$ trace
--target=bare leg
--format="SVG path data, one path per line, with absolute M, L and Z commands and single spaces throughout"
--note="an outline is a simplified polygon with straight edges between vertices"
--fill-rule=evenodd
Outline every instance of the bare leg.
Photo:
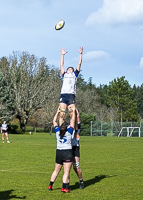
M 80 118 L 79 113 L 76 107 L 77 119 L 77 127 L 78 127 L 77 131 L 78 129 L 77 134 L 77 140 L 81 139 L 80 138 L 80 134 L 79 136 L 80 132 Z
M 2 141 L 4 141 L 4 133 L 2 133 Z
M 56 179 L 62 167 L 62 165 L 55 163 L 55 168 L 51 176 L 51 177 L 50 181 L 54 182 Z
M 59 104 L 60 106 L 60 111 L 61 109 L 60 113 L 59 124 L 60 127 L 63 122 L 64 122 L 65 114 L 65 113 L 67 106 L 65 103 L 61 103 Z
M 82 172 L 80 168 L 81 167 L 75 167 L 74 165 L 74 170 L 77 175 L 79 179 L 79 180 L 83 180 L 82 176 Z M 77 158 L 75 155 L 73 163 L 79 163 L 80 160 L 78 156 Z
M 64 165 L 64 172 L 63 179 L 63 183 L 68 183 L 69 181 L 69 177 L 70 171 L 72 164 L 72 162 L 65 163 L 65 161 L 63 167 Z
M 74 170 L 78 177 L 80 182 L 79 188 L 82 189 L 84 189 L 84 184 L 82 176 L 82 172 L 79 166 L 79 157 L 77 157 L 75 156 L 73 164 Z
M 74 107 L 75 109 L 75 104 L 72 104 L 68 106 L 68 110 L 70 115 L 70 120 L 72 117 L 72 111 Z M 75 130 L 79 129 L 77 127 L 77 112 L 75 110 L 75 128 L 74 126 Z
M 62 167 L 62 165 L 60 164 L 55 163 L 55 168 L 51 176 L 50 183 L 48 187 L 48 190 L 51 191 L 52 189 L 52 187 L 60 171 Z
M 7 142 L 9 140 L 8 135 L 8 133 L 6 131 L 5 135 L 7 139 Z

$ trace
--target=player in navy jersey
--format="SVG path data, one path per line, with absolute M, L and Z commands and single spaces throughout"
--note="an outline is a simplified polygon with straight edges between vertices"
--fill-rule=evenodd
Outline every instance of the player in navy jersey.
M 84 189 L 84 184 L 82 174 L 82 172 L 80 168 L 80 147 L 79 143 L 80 135 L 79 137 L 80 131 L 80 118 L 79 113 L 77 108 L 76 107 L 75 114 L 75 119 L 76 117 L 75 124 L 75 133 L 72 139 L 72 147 L 74 159 L 73 160 L 73 168 L 79 179 L 79 187 L 80 189 Z M 71 116 L 69 117 L 72 117 L 72 113 Z M 76 122 L 77 119 L 77 124 Z
M 10 143 L 8 136 L 8 130 L 7 132 L 8 126 L 6 123 L 6 121 L 2 121 L 4 122 L 1 124 L 1 129 L 2 139 L 2 143 L 4 143 L 4 134 L 6 136 L 7 142 L 8 143 Z
M 61 90 L 60 101 L 59 99 L 60 109 L 60 115 L 59 124 L 62 124 L 64 120 L 66 108 L 67 110 L 67 107 L 70 113 L 74 107 L 75 110 L 75 104 L 76 86 L 77 78 L 79 74 L 82 62 L 82 59 L 83 47 L 78 50 L 78 51 L 80 54 L 79 61 L 76 69 L 75 72 L 73 67 L 68 67 L 66 71 L 65 72 L 64 65 L 64 57 L 67 52 L 66 53 L 65 49 L 61 49 L 61 57 L 60 66 L 63 82 Z
M 74 134 L 75 116 L 75 110 L 73 107 L 73 114 L 70 122 L 70 126 L 67 126 L 67 123 L 64 119 L 64 123 L 63 121 L 62 125 L 58 126 L 57 121 L 58 115 L 60 111 L 59 107 L 58 109 L 53 120 L 53 126 L 55 130 L 56 135 L 57 143 L 56 155 L 55 168 L 51 176 L 50 183 L 48 189 L 48 190 L 52 190 L 53 183 L 54 183 L 63 165 L 64 169 L 63 180 L 63 185 L 61 191 L 65 193 L 70 192 L 69 187 L 69 175 L 73 160 L 73 154 L 71 141 L 72 139 L 72 135 Z

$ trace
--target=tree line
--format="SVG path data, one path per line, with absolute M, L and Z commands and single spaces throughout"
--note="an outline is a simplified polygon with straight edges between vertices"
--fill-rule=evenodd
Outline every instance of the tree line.
M 27 52 L 14 52 L 8 57 L 2 57 L 0 60 L 0 117 L 1 121 L 5 119 L 10 122 L 14 119 L 18 119 L 20 124 L 20 128 L 22 132 L 25 132 L 25 128 L 28 123 L 34 127 L 48 127 L 52 120 L 58 105 L 62 81 L 60 70 L 48 65 L 45 57 L 39 58 L 34 55 L 31 55 Z M 143 117 L 143 84 L 139 86 L 134 85 L 132 88 L 124 76 L 115 78 L 109 85 L 101 85 L 97 87 L 92 82 L 91 76 L 87 82 L 84 79 L 82 74 L 80 74 L 77 83 L 76 106 L 80 112 L 82 124 L 85 126 L 94 120 L 109 121 L 140 121 Z

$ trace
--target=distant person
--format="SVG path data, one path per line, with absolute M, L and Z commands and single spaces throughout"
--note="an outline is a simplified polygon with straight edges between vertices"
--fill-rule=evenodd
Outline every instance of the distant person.
M 10 143 L 8 135 L 8 130 L 7 132 L 8 128 L 8 124 L 7 126 L 6 121 L 3 121 L 3 123 L 1 125 L 2 141 L 3 144 L 4 142 L 4 134 L 6 136 L 7 142 L 8 143 Z
M 58 109 L 53 120 L 53 126 L 55 130 L 57 142 L 56 157 L 55 164 L 55 168 L 51 176 L 50 183 L 47 189 L 51 191 L 54 183 L 63 165 L 64 168 L 63 181 L 61 192 L 67 193 L 70 192 L 69 187 L 69 177 L 70 171 L 73 161 L 73 154 L 71 142 L 72 136 L 74 132 L 75 118 L 75 110 L 73 107 L 73 113 L 72 117 L 70 121 L 70 126 L 67 126 L 67 123 L 64 119 L 64 122 L 59 126 L 58 127 L 57 121 L 58 115 L 60 111 L 58 107 Z
M 64 120 L 66 108 L 68 108 L 69 112 L 74 108 L 75 110 L 75 104 L 76 86 L 77 78 L 79 74 L 82 62 L 82 58 L 83 48 L 82 46 L 78 52 L 80 53 L 79 60 L 76 70 L 74 72 L 74 68 L 69 66 L 65 72 L 64 65 L 64 57 L 67 52 L 63 49 L 60 50 L 61 54 L 60 67 L 61 72 L 63 81 L 59 103 L 60 107 L 60 117 L 59 122 L 61 125 Z

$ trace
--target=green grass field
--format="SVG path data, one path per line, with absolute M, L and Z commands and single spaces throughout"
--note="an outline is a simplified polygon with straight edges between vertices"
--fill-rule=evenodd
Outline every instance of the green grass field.
M 35 200 L 46 200 L 79 199 L 86 200 L 91 199 L 106 200 L 104 199 L 113 200 L 134 200 L 138 199 L 139 200 L 143 199 L 143 138 L 111 137 L 94 137 L 82 136 L 80 141 L 81 149 L 81 159 L 80 164 L 83 174 L 85 186 L 84 190 L 79 190 L 78 179 L 72 168 L 70 173 L 71 180 L 70 185 L 71 193 L 66 194 L 60 192 L 62 184 L 62 179 L 63 171 L 61 171 L 53 187 L 53 191 L 48 191 L 47 187 L 49 184 L 51 174 L 54 169 L 55 158 L 56 140 L 54 134 L 50 135 L 46 133 L 36 133 L 33 135 L 14 135 L 10 134 L 9 138 L 12 143 L 10 144 L 5 143 L 0 145 L 1 158 L 0 161 L 0 200 L 18 199 Z

